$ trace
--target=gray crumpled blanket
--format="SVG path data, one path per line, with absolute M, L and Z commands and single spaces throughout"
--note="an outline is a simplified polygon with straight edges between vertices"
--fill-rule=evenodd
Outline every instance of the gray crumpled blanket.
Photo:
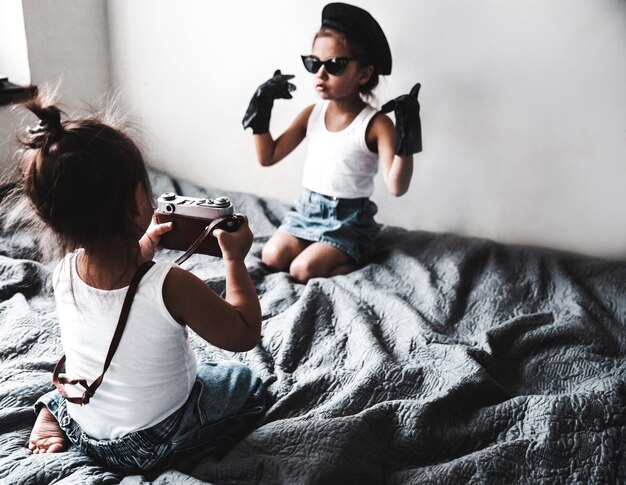
M 31 455 L 25 447 L 35 416 L 30 408 L 39 395 L 51 389 L 50 372 L 61 351 L 49 278 L 53 265 L 39 263 L 32 236 L 4 229 L 0 235 L 0 484 L 56 483 L 127 484 L 283 484 L 562 483 L 614 483 L 626 481 L 626 361 L 626 264 L 536 248 L 497 244 L 491 241 L 385 227 L 371 263 L 351 274 L 297 285 L 286 273 L 270 273 L 259 264 L 260 249 L 275 229 L 287 207 L 276 201 L 200 187 L 154 172 L 155 194 L 175 188 L 189 196 L 228 195 L 239 212 L 248 213 L 256 240 L 247 262 L 261 298 L 264 324 L 261 343 L 249 353 L 234 354 L 212 347 L 193 335 L 193 346 L 200 360 L 236 359 L 248 363 L 268 384 L 272 402 L 263 423 L 222 459 L 200 454 L 198 464 L 187 474 L 171 470 L 152 477 L 121 476 L 73 450 L 51 456 Z M 222 265 L 219 259 L 195 255 L 184 264 L 220 293 L 224 288 Z M 157 257 L 174 260 L 174 252 L 162 251 Z

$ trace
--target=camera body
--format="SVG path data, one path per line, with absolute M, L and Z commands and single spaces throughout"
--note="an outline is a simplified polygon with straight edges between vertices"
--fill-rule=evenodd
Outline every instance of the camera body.
M 241 225 L 243 218 L 235 214 L 231 201 L 227 197 L 207 198 L 197 198 L 180 196 L 173 192 L 165 192 L 158 199 L 155 214 L 158 223 L 172 222 L 174 226 L 172 230 L 161 236 L 160 245 L 165 248 L 183 251 L 187 251 L 203 232 L 208 225 L 212 223 L 215 219 L 224 218 L 216 227 L 231 232 L 236 231 Z M 210 233 L 195 252 L 220 257 L 222 253 L 216 238 Z

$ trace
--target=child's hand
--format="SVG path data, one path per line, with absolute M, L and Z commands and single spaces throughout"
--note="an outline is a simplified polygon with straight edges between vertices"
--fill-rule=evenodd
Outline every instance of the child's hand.
M 260 134 L 267 133 L 269 129 L 270 118 L 274 100 L 279 98 L 288 99 L 292 98 L 291 92 L 295 90 L 296 86 L 288 81 L 294 77 L 294 75 L 283 75 L 280 70 L 276 70 L 273 77 L 258 87 L 250 102 L 242 122 L 244 129 L 251 127 L 254 134 Z
M 139 241 L 140 250 L 144 259 L 148 260 L 152 260 L 156 252 L 162 249 L 159 245 L 159 242 L 162 235 L 173 229 L 173 224 L 170 222 L 158 224 L 156 220 L 156 216 L 153 216 L 150 224 L 146 232 Z
M 384 104 L 380 110 L 384 113 L 394 111 L 396 128 L 395 151 L 396 155 L 410 155 L 422 151 L 422 145 L 420 113 L 420 106 L 417 99 L 421 84 L 417 82 L 408 95 L 402 95 Z
M 243 215 L 239 215 L 244 219 L 241 225 L 236 231 L 231 232 L 221 229 L 214 229 L 213 234 L 217 239 L 221 249 L 224 260 L 232 260 L 243 261 L 250 249 L 253 241 L 253 235 L 249 227 L 248 218 Z

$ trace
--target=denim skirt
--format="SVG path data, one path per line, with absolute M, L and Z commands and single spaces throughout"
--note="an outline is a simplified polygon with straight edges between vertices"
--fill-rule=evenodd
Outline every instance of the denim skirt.
M 353 199 L 333 198 L 305 189 L 296 202 L 294 208 L 286 214 L 282 223 L 278 230 L 289 234 L 300 239 L 328 244 L 346 253 L 358 264 L 368 257 L 375 248 L 375 239 L 380 231 L 380 226 L 374 219 L 378 209 L 375 203 L 366 197 Z
M 238 362 L 208 363 L 199 365 L 196 381 L 185 404 L 164 420 L 149 428 L 130 433 L 120 438 L 108 440 L 90 438 L 68 414 L 65 400 L 56 390 L 42 396 L 34 406 L 37 412 L 45 405 L 53 414 L 72 445 L 102 464 L 119 471 L 127 473 L 143 472 L 168 468 L 176 459 L 202 449 L 203 452 L 222 455 L 229 451 L 240 439 L 251 431 L 265 411 L 265 390 L 262 381 L 246 366 Z

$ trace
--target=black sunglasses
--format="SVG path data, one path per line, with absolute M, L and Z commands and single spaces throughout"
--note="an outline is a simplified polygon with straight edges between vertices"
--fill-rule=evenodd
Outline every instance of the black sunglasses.
M 316 57 L 311 55 L 302 55 L 301 57 L 305 68 L 307 71 L 314 74 L 318 72 L 322 65 L 326 68 L 325 69 L 330 75 L 337 76 L 343 73 L 350 61 L 366 61 L 365 57 L 335 57 L 322 61 Z

